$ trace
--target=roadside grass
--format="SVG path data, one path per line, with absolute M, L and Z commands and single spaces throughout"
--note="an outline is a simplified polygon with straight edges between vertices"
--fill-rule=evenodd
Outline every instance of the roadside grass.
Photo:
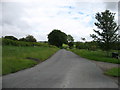
M 38 46 L 34 47 L 26 47 L 10 46 L 3 46 L 2 49 L 2 73 L 3 75 L 11 73 L 27 68 L 31 67 L 47 59 L 57 51 L 60 50 L 56 47 L 36 47 Z M 39 60 L 39 62 L 38 62 L 34 60 L 27 59 L 27 57 L 34 58 Z
M 112 63 L 120 64 L 120 60 L 118 59 L 113 58 L 109 57 L 106 56 L 105 52 L 100 50 L 96 51 L 93 51 L 81 49 L 71 49 L 69 50 L 84 58 L 86 58 L 92 60 L 105 62 Z
M 0 44 L 0 77 L 2 74 L 2 46 Z
M 108 70 L 103 74 L 105 74 L 110 76 L 119 77 L 120 77 L 120 68 L 113 68 Z

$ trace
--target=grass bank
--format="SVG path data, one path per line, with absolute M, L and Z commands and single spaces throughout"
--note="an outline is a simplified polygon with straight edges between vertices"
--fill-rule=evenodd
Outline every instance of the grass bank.
M 120 77 L 120 68 L 113 68 L 108 70 L 103 74 L 105 74 L 110 76 L 119 77 Z
M 40 62 L 45 60 L 55 53 L 55 52 L 59 50 L 58 48 L 54 47 L 36 47 L 38 46 L 34 47 L 26 47 L 10 46 L 3 46 L 2 49 L 2 73 L 3 75 L 11 73 L 27 68 L 31 67 L 39 63 Z M 37 60 L 39 61 L 34 61 Z
M 120 60 L 114 58 L 108 57 L 106 55 L 104 51 L 92 51 L 79 49 L 72 49 L 69 51 L 71 51 L 84 58 L 86 58 L 92 60 L 106 62 L 113 63 L 120 64 Z

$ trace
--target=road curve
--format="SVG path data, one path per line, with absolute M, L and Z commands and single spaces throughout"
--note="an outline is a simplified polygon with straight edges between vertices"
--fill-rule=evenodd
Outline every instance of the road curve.
M 50 58 L 47 60 L 39 64 L 34 67 L 17 72 L 12 74 L 6 75 L 2 77 L 3 81 L 3 88 L 118 88 L 118 85 L 110 78 L 104 75 L 103 74 L 102 70 L 89 60 L 82 58 L 71 52 L 63 49 L 61 50 L 60 50 Z

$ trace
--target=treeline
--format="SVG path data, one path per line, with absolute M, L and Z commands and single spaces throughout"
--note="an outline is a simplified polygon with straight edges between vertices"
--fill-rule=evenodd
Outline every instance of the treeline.
M 81 49 L 93 50 L 94 51 L 100 49 L 104 50 L 103 51 L 107 50 L 103 47 L 106 47 L 110 45 L 105 45 L 104 43 L 106 42 L 101 42 L 93 40 L 94 41 L 89 41 L 89 42 L 85 40 L 87 39 L 83 38 L 80 38 L 85 42 L 74 42 L 74 38 L 70 35 L 68 35 L 65 33 L 57 29 L 54 29 L 53 31 L 48 34 L 48 43 L 52 45 L 54 45 L 60 48 L 66 48 L 64 49 L 70 48 L 70 49 L 74 48 Z M 120 50 L 120 42 L 116 41 L 117 42 L 111 42 L 112 46 L 110 49 L 113 50 Z
M 34 39 L 34 42 L 32 38 L 28 38 L 28 35 L 26 40 L 26 38 L 22 39 L 24 40 L 18 39 L 16 37 L 12 36 L 6 36 L 1 38 L 2 40 L 1 39 L 2 43 L 1 45 L 5 46 L 6 45 L 19 46 L 37 46 L 50 47 L 56 47 L 52 45 L 49 45 L 48 43 L 36 42 Z M 30 35 L 29 34 L 29 36 L 30 36 Z M 31 36 L 32 36 L 32 35 L 31 34 Z
M 71 48 L 68 44 L 63 44 L 62 48 L 69 49 L 67 48 L 74 49 L 75 48 L 80 49 L 84 49 L 94 51 L 102 49 L 100 48 L 104 46 L 103 45 L 99 45 L 101 44 L 96 41 L 92 41 L 86 42 L 88 41 L 84 42 L 72 42 Z M 115 50 L 120 50 L 120 42 L 116 42 L 112 45 L 114 46 L 110 49 Z M 103 49 L 103 51 L 104 51 L 104 50 Z
M 90 41 L 92 42 L 72 42 L 71 46 L 70 46 L 66 44 L 63 45 L 63 48 L 67 49 L 68 48 L 73 49 L 74 48 L 81 49 L 85 49 L 94 51 L 100 49 L 97 42 Z
M 82 49 L 93 50 L 94 51 L 95 50 L 102 49 L 100 48 L 105 46 L 101 45 L 99 45 L 101 44 L 96 41 L 92 41 L 90 42 L 74 42 L 75 47 L 74 45 L 74 47 L 78 49 Z M 120 50 L 120 42 L 115 42 L 114 44 L 113 42 L 113 47 L 110 49 L 115 50 Z
M 77 49 L 81 49 L 94 50 L 92 51 L 99 49 L 98 43 L 96 42 L 90 41 L 92 42 L 75 42 L 75 45 Z
M 20 41 L 31 42 L 36 42 L 37 40 L 33 37 L 35 36 L 29 35 L 28 35 L 24 38 L 25 37 L 18 39 L 16 37 L 12 36 L 7 36 L 1 38 L 7 39 Z

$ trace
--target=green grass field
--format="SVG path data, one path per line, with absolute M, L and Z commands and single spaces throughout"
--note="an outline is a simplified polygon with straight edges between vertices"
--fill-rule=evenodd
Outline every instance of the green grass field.
M 120 60 L 114 58 L 108 57 L 106 55 L 104 51 L 99 51 L 101 50 L 97 51 L 92 51 L 79 49 L 72 49 L 69 51 L 71 51 L 84 58 L 88 58 L 87 59 L 99 61 L 113 63 L 117 63 L 118 64 L 119 63 L 120 65 Z
M 120 77 L 120 68 L 113 68 L 111 69 L 106 71 L 104 74 L 111 76 L 118 77 Z
M 34 58 L 40 60 L 40 62 L 46 60 L 48 58 L 52 55 L 57 51 L 60 49 L 53 47 L 36 47 L 38 46 L 34 47 L 25 47 L 9 46 L 3 46 L 2 49 L 2 73 L 3 75 L 11 73 L 27 68 L 31 67 L 39 63 L 39 62 L 38 62 L 34 60 L 26 59 L 27 57 Z

